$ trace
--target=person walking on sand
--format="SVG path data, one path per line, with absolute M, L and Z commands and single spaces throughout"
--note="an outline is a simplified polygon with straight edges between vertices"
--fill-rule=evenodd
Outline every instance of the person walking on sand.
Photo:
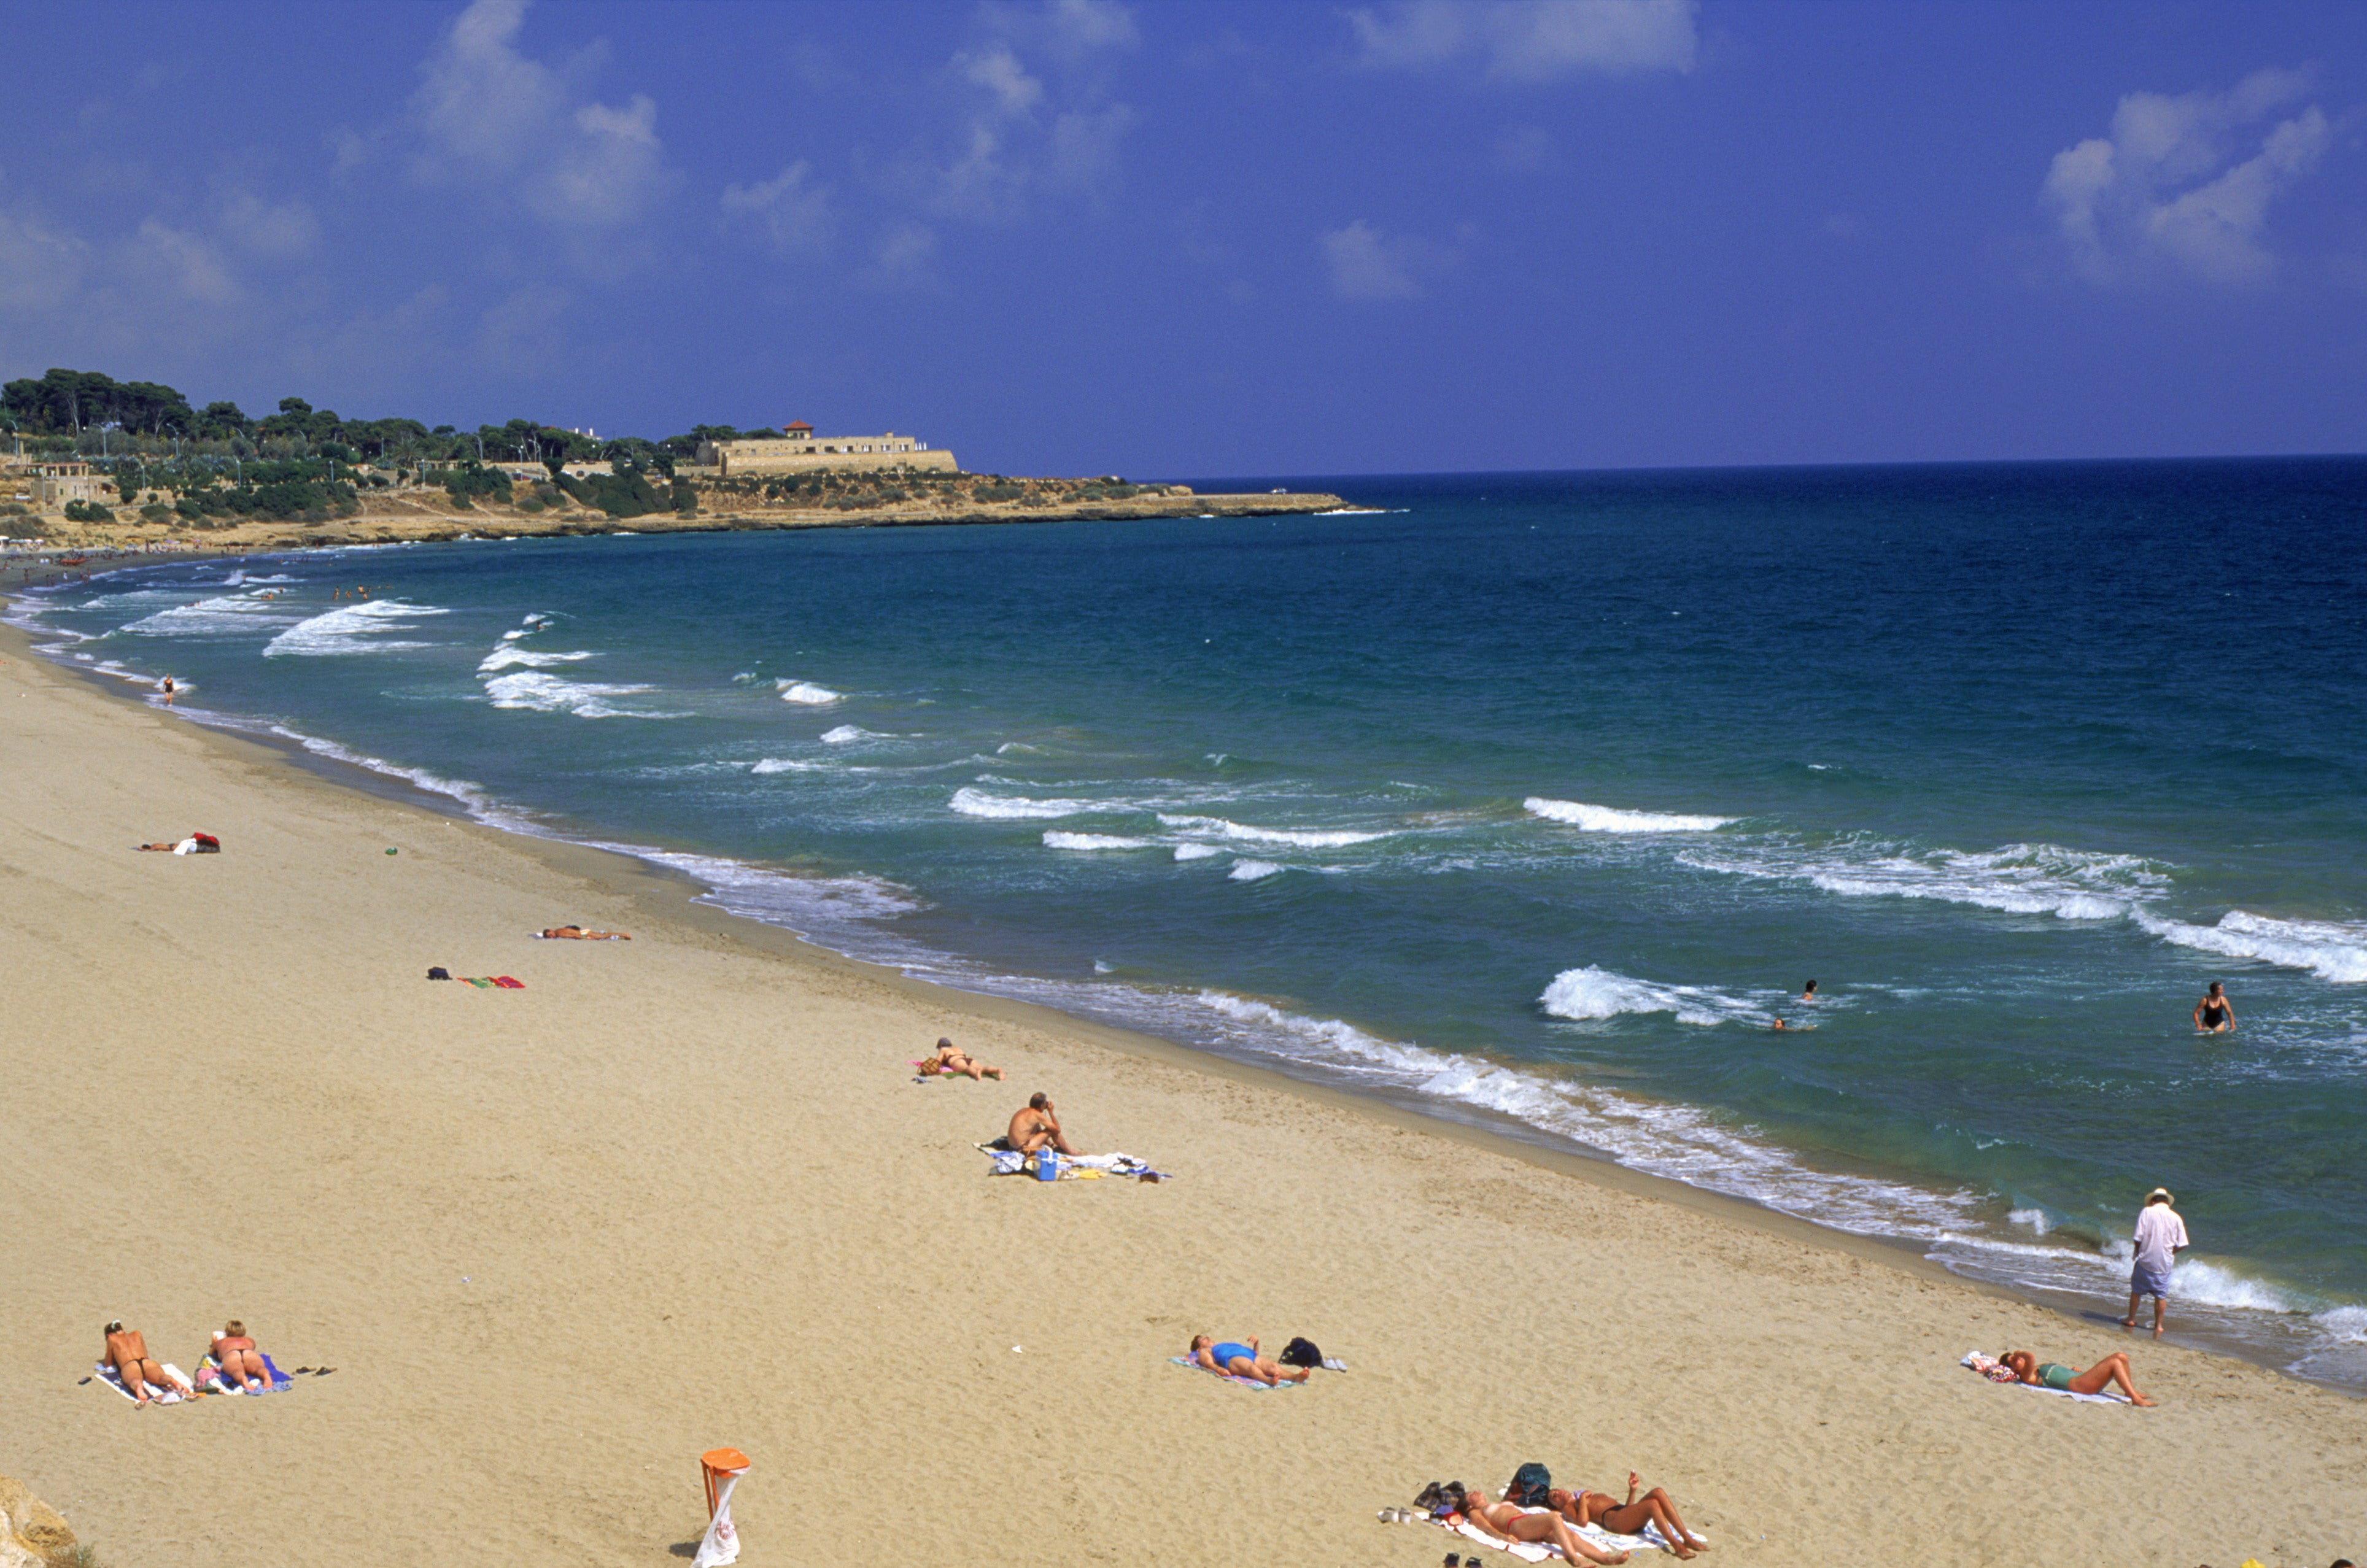
M 2231 1032 L 2235 1023 L 2231 1001 L 2224 993 L 2221 981 L 2209 982 L 2206 995 L 2197 1002 L 2193 1015 L 2194 1026 L 2198 1032 L 2219 1033 Z
M 1007 1140 L 1011 1148 L 1024 1155 L 1031 1155 L 1048 1145 L 1060 1155 L 1075 1157 L 1078 1152 L 1068 1144 L 1056 1116 L 1053 1104 L 1047 1094 L 1039 1092 L 1032 1095 L 1027 1106 L 1014 1115 L 1008 1128 Z
M 1261 1382 L 1272 1387 L 1284 1380 L 1303 1383 L 1308 1381 L 1312 1369 L 1303 1368 L 1289 1372 L 1261 1354 L 1257 1337 L 1251 1337 L 1244 1342 L 1219 1342 L 1204 1333 L 1194 1337 L 1188 1347 L 1195 1362 L 1206 1370 Z
M 2167 1189 L 2157 1187 L 2149 1193 L 2134 1229 L 2135 1250 L 2127 1315 L 2121 1321 L 2124 1327 L 2135 1328 L 2141 1299 L 2148 1294 L 2154 1298 L 2154 1335 L 2158 1337 L 2163 1332 L 2167 1299 L 2175 1257 L 2191 1245 L 2184 1223 L 2172 1206 L 2175 1198 Z
M 2028 1385 L 2091 1395 L 2115 1384 L 2133 1404 L 2150 1407 L 2157 1403 L 2135 1390 L 2129 1375 L 2129 1359 L 2124 1352 L 2113 1352 L 2085 1371 L 2076 1371 L 2064 1364 L 2038 1361 L 2031 1351 L 2009 1350 L 1999 1358 L 1999 1362 L 2012 1371 L 2020 1382 Z
M 108 1324 L 105 1328 L 106 1361 L 116 1370 L 126 1392 L 131 1394 L 137 1404 L 143 1406 L 151 1403 L 150 1388 L 175 1393 L 185 1398 L 194 1398 L 194 1390 L 173 1377 L 148 1353 L 142 1332 L 127 1329 L 119 1319 Z

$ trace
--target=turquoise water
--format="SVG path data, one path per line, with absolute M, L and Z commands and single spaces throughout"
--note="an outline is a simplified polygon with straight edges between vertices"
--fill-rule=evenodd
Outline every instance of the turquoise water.
M 31 599 L 62 659 L 191 687 L 182 709 L 421 783 L 506 826 L 627 846 L 698 875 L 725 906 L 949 983 L 1023 996 L 1535 1140 L 1564 1143 L 1839 1227 L 1907 1240 L 1961 1271 L 2117 1317 L 2130 1220 L 2151 1185 L 2174 1188 L 2197 1245 L 2179 1267 L 2175 1329 L 2351 1388 L 2367 1380 L 2367 460 L 1312 479 L 1371 510 L 1321 517 L 464 543 L 145 570 Z M 2208 979 L 2228 983 L 2240 1031 L 2198 1038 L 2189 1013 Z

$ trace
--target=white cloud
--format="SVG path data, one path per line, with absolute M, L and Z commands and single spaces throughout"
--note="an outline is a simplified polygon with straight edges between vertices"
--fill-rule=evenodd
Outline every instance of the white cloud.
M 412 104 L 426 144 L 413 164 L 413 175 L 430 184 L 475 184 L 525 207 L 554 226 L 583 232 L 614 230 L 644 215 L 671 182 L 655 129 L 656 106 L 649 96 L 636 94 L 621 107 L 583 100 L 566 73 L 524 56 L 515 46 L 528 0 L 474 0 L 423 68 L 424 80 Z
M 2270 276 L 2276 263 L 2263 243 L 2271 201 L 2307 174 L 2332 141 L 2332 126 L 2316 105 L 2306 106 L 2259 134 L 2256 127 L 2302 96 L 2307 83 L 2299 73 L 2264 69 L 2248 76 L 2228 94 L 2128 94 L 2120 100 L 2107 137 L 2087 139 L 2056 154 L 2042 188 L 2041 202 L 2053 212 L 2075 269 L 2099 285 L 2126 281 L 2168 270 L 2214 282 L 2257 282 Z
M 1012 117 L 1027 116 L 1045 97 L 1042 81 L 1028 75 L 1007 44 L 998 43 L 980 55 L 961 54 L 955 57 L 968 80 L 991 91 L 1002 114 Z
M 225 243 L 250 255 L 267 260 L 295 260 L 309 254 L 318 241 L 319 226 L 310 208 L 300 200 L 275 205 L 244 190 L 234 191 L 220 204 L 215 225 Z
M 925 226 L 907 223 L 896 227 L 886 235 L 875 251 L 875 281 L 894 286 L 911 286 L 923 281 L 939 243 L 935 232 Z
M 1347 14 L 1367 66 L 1423 69 L 1477 60 L 1494 77 L 1539 83 L 1587 73 L 1618 73 L 1651 70 L 1691 71 L 1697 54 L 1696 0 L 1399 0 L 1379 9 L 1353 9 Z
M 1370 302 L 1418 298 L 1422 291 L 1414 275 L 1425 258 L 1421 243 L 1386 236 L 1360 219 L 1339 230 L 1323 234 L 1320 241 L 1335 293 L 1344 299 Z
M 477 347 L 482 360 L 500 372 L 522 376 L 547 371 L 563 356 L 566 346 L 561 330 L 572 298 L 564 290 L 539 282 L 518 288 L 481 314 Z
M 1048 0 L 1045 4 L 1028 6 L 990 3 L 981 9 L 998 34 L 1023 40 L 1070 64 L 1097 51 L 1138 48 L 1140 39 L 1129 7 L 1110 0 Z
M 235 303 L 243 293 L 223 263 L 219 248 L 206 238 L 151 218 L 143 220 L 124 252 L 124 266 L 135 287 L 146 287 L 191 302 L 220 306 Z
M 721 205 L 727 214 L 744 218 L 761 226 L 776 254 L 826 250 L 834 236 L 836 224 L 830 187 L 809 184 L 810 165 L 802 159 L 785 167 L 775 179 L 747 186 L 730 186 L 722 193 Z
M 76 235 L 52 227 L 38 218 L 0 209 L 0 310 L 46 310 L 55 309 L 77 292 L 88 257 L 89 246 Z

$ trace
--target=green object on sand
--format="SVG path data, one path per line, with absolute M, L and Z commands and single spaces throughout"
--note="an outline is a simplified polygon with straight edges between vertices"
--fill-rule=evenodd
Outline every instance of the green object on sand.
M 390 846 L 384 852 L 388 855 L 391 856 L 398 853 L 398 849 Z

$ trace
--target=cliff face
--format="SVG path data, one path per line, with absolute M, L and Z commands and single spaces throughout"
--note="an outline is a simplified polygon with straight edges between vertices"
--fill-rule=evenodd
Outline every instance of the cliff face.
M 64 1519 L 20 1482 L 0 1474 L 0 1568 L 63 1568 L 76 1561 L 76 1539 Z

